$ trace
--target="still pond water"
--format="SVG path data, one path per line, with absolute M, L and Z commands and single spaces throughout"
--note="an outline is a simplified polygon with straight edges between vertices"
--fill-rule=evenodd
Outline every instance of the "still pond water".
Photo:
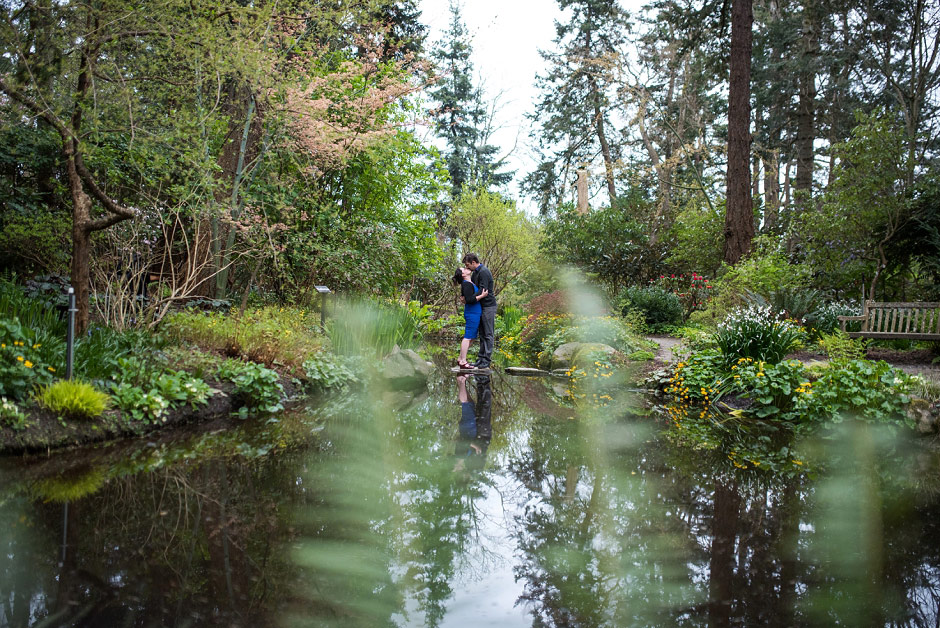
M 389 393 L 329 399 L 268 422 L 224 422 L 158 438 L 33 458 L 0 460 L 0 626 L 832 626 L 936 626 L 940 620 L 940 469 L 937 454 L 909 438 L 870 426 L 848 427 L 815 440 L 790 443 L 792 465 L 744 464 L 736 446 L 697 447 L 677 442 L 661 415 L 640 396 L 625 396 L 600 407 L 560 402 L 547 380 L 504 377 L 458 379 L 442 372 L 422 396 Z

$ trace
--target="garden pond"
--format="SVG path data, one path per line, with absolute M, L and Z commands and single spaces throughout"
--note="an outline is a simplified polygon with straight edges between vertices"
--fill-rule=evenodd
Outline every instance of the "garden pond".
M 0 459 L 0 626 L 604 626 L 847 625 L 936 626 L 940 617 L 940 455 L 907 433 L 869 424 L 849 424 L 789 443 L 771 436 L 776 458 L 763 462 L 745 443 L 684 437 L 656 404 L 636 393 L 563 400 L 558 380 L 501 375 L 458 378 L 441 369 L 425 394 L 378 392 L 334 396 L 268 419 L 230 419 L 141 440 L 33 457 Z

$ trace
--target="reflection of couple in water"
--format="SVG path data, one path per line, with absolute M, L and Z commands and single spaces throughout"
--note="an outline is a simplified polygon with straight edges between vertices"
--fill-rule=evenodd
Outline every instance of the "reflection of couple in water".
M 468 375 L 462 374 L 457 377 L 458 389 L 458 396 L 461 406 L 461 413 L 458 426 L 458 435 L 455 447 L 455 471 L 482 470 L 486 460 L 487 452 L 492 435 L 491 415 L 492 405 L 492 394 L 490 377 L 486 375 L 474 375 L 472 380 L 476 385 L 476 400 L 472 399 L 467 389 Z
M 465 331 L 460 347 L 460 353 L 457 364 L 458 369 L 489 369 L 495 342 L 495 320 L 497 305 L 494 295 L 494 283 L 492 275 L 488 268 L 480 262 L 477 254 L 469 253 L 463 257 L 464 266 L 457 269 L 452 279 L 455 285 L 459 286 L 461 290 L 460 300 L 464 303 Z M 471 364 L 467 360 L 467 354 L 471 341 L 479 336 L 479 352 L 477 361 Z

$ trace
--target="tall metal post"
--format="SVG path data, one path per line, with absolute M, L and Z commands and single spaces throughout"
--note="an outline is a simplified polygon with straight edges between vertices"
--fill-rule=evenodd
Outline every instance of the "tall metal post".
M 68 292 L 68 317 L 67 332 L 66 379 L 72 379 L 73 372 L 74 352 L 75 328 L 76 300 L 74 288 L 69 287 Z
M 325 329 L 326 312 L 327 300 L 327 294 L 331 294 L 331 290 L 327 286 L 319 285 L 314 285 L 317 292 L 321 294 L 321 328 Z

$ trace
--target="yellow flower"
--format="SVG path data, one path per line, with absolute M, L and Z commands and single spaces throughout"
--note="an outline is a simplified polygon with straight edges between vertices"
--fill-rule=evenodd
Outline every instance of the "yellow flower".
M 48 369 L 47 370 L 54 373 L 55 372 L 55 368 L 50 366 L 46 368 Z
M 31 368 L 33 367 L 33 363 L 31 361 L 27 360 L 24 362 L 24 366 L 27 368 Z
M 24 359 L 24 357 L 22 356 L 17 356 L 17 360 L 19 361 L 23 361 Z

